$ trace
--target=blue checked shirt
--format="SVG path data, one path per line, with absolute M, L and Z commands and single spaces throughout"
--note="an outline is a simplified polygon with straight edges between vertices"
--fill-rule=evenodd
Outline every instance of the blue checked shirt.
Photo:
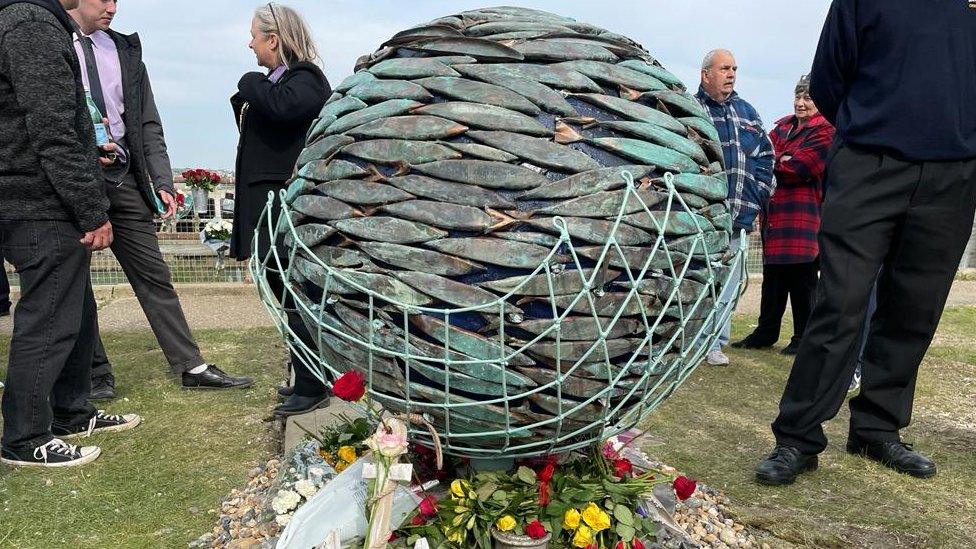
M 758 113 L 754 107 L 733 92 L 725 103 L 717 103 L 701 87 L 695 96 L 709 114 L 718 131 L 722 145 L 729 187 L 728 202 L 735 228 L 751 232 L 756 216 L 761 212 L 765 212 L 775 187 L 773 172 L 774 156 L 772 144 L 765 131 Z

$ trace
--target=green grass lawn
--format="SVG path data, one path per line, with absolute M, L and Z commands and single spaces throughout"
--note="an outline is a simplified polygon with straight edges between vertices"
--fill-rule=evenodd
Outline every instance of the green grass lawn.
M 211 528 L 215 515 L 208 513 L 231 488 L 245 484 L 249 464 L 268 459 L 274 448 L 271 431 L 264 421 L 274 401 L 273 388 L 280 380 L 285 353 L 276 332 L 270 328 L 241 331 L 196 331 L 204 356 L 235 374 L 247 374 L 257 378 L 254 389 L 223 392 L 183 391 L 171 375 L 151 333 L 105 334 L 104 341 L 118 377 L 120 398 L 105 406 L 109 412 L 142 414 L 145 422 L 135 430 L 126 433 L 97 435 L 88 440 L 102 447 L 102 456 L 91 465 L 69 470 L 24 470 L 0 466 L 0 547 L 23 548 L 82 547 L 113 548 L 182 547 Z M 9 338 L 0 338 L 0 375 L 4 374 Z
M 795 545 L 819 547 L 952 547 L 967 548 L 976 546 L 976 307 L 947 310 L 935 342 L 924 362 L 917 388 L 913 424 L 903 432 L 903 438 L 937 461 L 940 471 L 934 479 L 920 480 L 897 474 L 870 461 L 849 455 L 844 451 L 849 417 L 846 407 L 826 428 L 830 443 L 817 472 L 804 475 L 791 487 L 761 487 L 753 481 L 754 467 L 774 445 L 768 425 L 773 419 L 792 362 L 777 351 L 731 351 L 732 367 L 726 368 L 701 367 L 645 424 L 651 434 L 664 443 L 647 449 L 659 458 L 728 493 L 737 519 L 768 537 L 763 539 L 775 547 Z M 751 319 L 737 318 L 733 336 L 745 336 Z
M 903 435 L 938 461 L 940 474 L 927 482 L 895 474 L 875 464 L 844 454 L 847 410 L 827 426 L 832 445 L 823 456 L 819 472 L 803 476 L 792 488 L 764 488 L 753 483 L 752 468 L 773 445 L 769 430 L 791 361 L 774 351 L 733 352 L 731 368 L 702 367 L 649 420 L 646 427 L 662 444 L 648 448 L 651 453 L 730 496 L 734 515 L 774 547 L 971 547 L 976 545 L 976 325 L 976 308 L 948 310 L 934 345 L 925 362 L 918 387 L 915 422 Z M 208 513 L 231 488 L 243 485 L 251 464 L 271 457 L 275 447 L 269 426 L 263 422 L 274 401 L 273 386 L 279 381 L 284 351 L 274 330 L 260 329 L 238 332 L 202 331 L 197 334 L 205 355 L 233 372 L 255 375 L 257 387 L 246 391 L 217 393 L 185 392 L 165 372 L 165 363 L 150 333 L 106 334 L 106 345 L 117 368 L 122 397 L 109 407 L 110 412 L 139 412 L 147 422 L 131 433 L 94 437 L 93 442 L 103 446 L 103 456 L 90 466 L 68 471 L 26 471 L 0 467 L 0 547 L 24 548 L 75 547 L 181 547 L 209 529 L 215 516 Z M 744 336 L 752 319 L 737 318 L 735 337 Z M 6 362 L 7 338 L 0 339 L 0 364 Z

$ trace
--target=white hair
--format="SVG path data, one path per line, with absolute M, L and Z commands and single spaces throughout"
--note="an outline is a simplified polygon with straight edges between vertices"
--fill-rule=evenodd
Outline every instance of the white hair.
M 715 49 L 708 52 L 703 59 L 701 69 L 706 70 L 710 69 L 713 65 L 714 59 L 718 54 L 725 53 L 731 56 L 733 55 L 731 51 L 726 49 Z

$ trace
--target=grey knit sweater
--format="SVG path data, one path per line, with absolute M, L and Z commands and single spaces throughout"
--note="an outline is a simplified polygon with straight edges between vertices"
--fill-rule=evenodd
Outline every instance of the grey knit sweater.
M 53 0 L 50 9 L 31 3 L 16 3 L 0 10 L 0 220 L 66 220 L 75 222 L 82 231 L 91 231 L 107 221 L 108 201 L 102 181 L 97 176 L 97 154 L 93 128 L 80 78 L 80 67 L 68 31 L 52 11 L 61 5 Z

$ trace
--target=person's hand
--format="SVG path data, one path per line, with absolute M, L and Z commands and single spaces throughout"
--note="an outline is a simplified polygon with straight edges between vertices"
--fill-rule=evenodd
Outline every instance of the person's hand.
M 158 193 L 162 201 L 166 207 L 166 211 L 162 218 L 165 219 L 175 216 L 177 205 L 175 198 L 172 194 L 164 190 L 159 190 Z
M 108 143 L 99 147 L 103 152 L 103 154 L 99 156 L 99 161 L 102 167 L 107 167 L 113 165 L 118 159 L 118 152 L 120 149 L 119 145 L 115 143 Z
M 102 250 L 110 246 L 113 240 L 113 232 L 111 223 L 107 220 L 103 225 L 92 231 L 87 232 L 80 241 L 85 246 L 94 251 Z

